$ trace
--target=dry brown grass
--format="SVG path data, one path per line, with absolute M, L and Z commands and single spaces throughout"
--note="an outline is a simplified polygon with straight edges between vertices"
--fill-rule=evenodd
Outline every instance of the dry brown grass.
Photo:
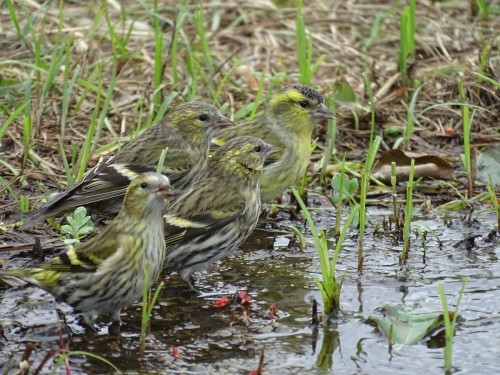
M 459 106 L 439 106 L 418 116 L 420 111 L 434 104 L 459 101 L 457 77 L 464 82 L 469 104 L 477 107 L 472 128 L 473 142 L 497 141 L 500 95 L 493 85 L 478 80 L 474 73 L 478 71 L 479 57 L 485 42 L 491 47 L 485 73 L 497 81 L 500 74 L 498 16 L 493 15 L 486 21 L 472 15 L 470 3 L 463 1 L 446 2 L 422 0 L 417 5 L 416 52 L 410 73 L 411 78 L 424 83 L 417 105 L 416 129 L 410 145 L 412 149 L 447 152 L 454 155 L 461 149 L 461 115 Z M 392 3 L 387 1 L 319 1 L 306 3 L 303 10 L 305 21 L 314 43 L 314 62 L 321 54 L 326 56 L 314 77 L 314 82 L 325 96 L 331 93 L 337 83 L 346 80 L 355 89 L 359 101 L 368 108 L 368 100 L 363 91 L 363 72 L 367 71 L 371 78 L 376 99 L 377 128 L 404 127 L 410 89 L 401 86 L 397 69 L 399 29 L 399 15 L 404 2 L 391 14 L 386 13 Z M 220 103 L 228 103 L 231 114 L 255 99 L 255 82 L 262 71 L 266 73 L 265 88 L 270 89 L 278 85 L 298 82 L 295 39 L 295 2 L 285 1 L 278 5 L 270 1 L 260 0 L 249 2 L 225 1 L 209 1 L 204 3 L 210 49 L 217 68 L 209 86 L 199 81 L 199 99 L 213 101 L 214 89 L 228 71 L 234 67 L 244 65 L 250 70 L 250 76 L 242 73 L 245 69 L 235 69 L 225 84 L 220 96 Z M 119 59 L 119 75 L 108 116 L 110 130 L 105 128 L 99 141 L 101 145 L 126 139 L 139 123 L 143 124 L 151 104 L 153 88 L 155 32 L 150 17 L 141 2 L 123 0 L 126 21 L 120 22 L 121 9 L 117 1 L 109 0 L 104 3 L 117 33 L 129 32 L 129 39 L 126 45 L 128 57 Z M 34 129 L 34 156 L 22 173 L 28 177 L 15 176 L 12 170 L 0 163 L 0 173 L 19 194 L 39 194 L 39 190 L 31 182 L 41 179 L 51 190 L 65 181 L 63 168 L 56 140 L 60 131 L 62 70 L 45 101 L 39 105 L 37 100 L 43 80 L 29 67 L 3 63 L 0 67 L 0 102 L 10 110 L 23 99 L 25 81 L 29 76 L 34 79 L 32 117 L 39 120 Z M 104 89 L 110 81 L 112 51 L 109 30 L 103 17 L 95 24 L 100 6 L 68 0 L 65 4 L 61 33 L 64 38 L 72 35 L 75 44 L 71 54 L 71 70 L 80 65 L 82 76 L 91 81 L 97 62 L 104 63 Z M 58 35 L 58 5 L 54 2 L 43 3 L 32 0 L 14 2 L 22 26 L 31 14 L 35 35 L 41 36 L 43 60 L 48 61 Z M 180 83 L 174 88 L 168 53 L 178 6 L 176 1 L 159 1 L 159 11 L 164 38 L 164 60 L 165 64 L 163 93 L 180 92 L 175 102 L 184 101 L 183 94 L 191 83 L 187 78 L 185 40 L 181 39 L 179 45 L 179 67 Z M 83 141 L 95 105 L 96 95 L 91 91 L 79 102 L 86 90 L 78 83 L 72 93 L 64 143 L 68 155 L 70 143 Z M 0 59 L 34 63 L 33 56 L 12 25 L 8 10 L 4 6 L 0 8 Z M 360 111 L 361 131 L 354 130 L 352 112 L 339 106 L 339 134 L 336 147 L 340 150 L 366 149 L 368 140 L 369 112 Z M 21 171 L 22 121 L 18 118 L 8 129 L 0 146 L 0 158 Z M 193 27 L 187 17 L 183 29 L 191 46 L 196 49 L 198 41 Z M 16 210 L 16 206 L 1 188 L 4 207 L 1 216 Z M 376 18 L 385 15 L 378 34 L 370 41 L 371 30 Z M 324 142 L 324 127 L 317 130 L 319 144 Z M 384 145 L 389 148 L 395 139 L 384 137 Z M 4 112 L 0 112 L 0 127 L 7 118 Z M 452 127 L 453 133 L 445 132 L 445 127 Z M 29 34 L 26 40 L 34 41 Z

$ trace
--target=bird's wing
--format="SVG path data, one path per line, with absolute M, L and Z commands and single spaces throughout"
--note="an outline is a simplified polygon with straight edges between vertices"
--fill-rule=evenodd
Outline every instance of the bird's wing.
M 84 175 L 83 179 L 77 184 L 40 208 L 29 213 L 29 220 L 23 224 L 23 228 L 27 228 L 36 222 L 73 208 L 124 196 L 126 189 L 132 180 L 139 174 L 150 171 L 155 171 L 154 167 L 138 164 L 113 164 L 113 158 L 101 162 Z
M 51 204 L 64 209 L 102 201 L 123 196 L 128 186 L 133 179 L 143 172 L 156 171 L 154 167 L 138 164 L 111 164 L 94 174 L 83 180 L 76 186 L 65 193 L 65 197 Z
M 136 236 L 120 232 L 118 227 L 111 222 L 102 232 L 88 241 L 78 247 L 69 249 L 63 252 L 48 262 L 43 263 L 38 267 L 47 270 L 61 272 L 91 272 L 96 270 L 100 264 L 113 255 L 120 251 L 130 251 L 130 247 L 138 245 Z
M 136 138 L 126 145 L 116 156 L 116 163 L 135 164 L 141 164 L 156 167 L 159 161 L 160 156 L 163 150 L 167 150 L 165 156 L 162 172 L 167 175 L 174 186 L 177 181 L 185 176 L 191 169 L 193 163 L 191 155 L 191 141 L 180 134 L 169 126 L 153 126 L 140 136 Z
M 164 215 L 164 221 L 165 239 L 167 247 L 201 235 L 210 235 L 233 221 L 244 212 L 246 206 L 243 198 L 236 196 L 231 196 L 230 194 L 220 195 L 211 200 L 210 204 L 206 205 L 201 209 L 196 204 L 196 199 L 197 193 L 206 198 L 210 197 L 209 192 L 202 192 L 199 188 L 197 192 L 186 191 L 175 203 L 177 207 L 193 207 L 193 210 L 173 210 Z
M 171 183 L 175 186 L 175 184 L 187 174 L 188 174 L 193 166 L 193 162 L 191 156 L 187 150 L 179 149 L 168 149 L 165 158 L 164 164 L 162 169 L 162 173 L 166 174 L 169 178 Z
M 73 248 L 65 251 L 49 261 L 38 265 L 37 268 L 49 271 L 60 272 L 94 272 L 98 266 L 103 260 L 98 257 L 91 257 L 77 251 L 77 249 Z
M 0 270 L 0 276 L 13 286 L 20 285 L 12 277 L 30 282 L 35 284 L 42 288 L 51 291 L 62 273 L 89 273 L 94 272 L 105 259 L 118 250 L 115 245 L 119 243 L 108 238 L 101 238 L 99 236 L 92 239 L 79 247 L 69 249 L 61 253 L 47 262 L 37 264 L 31 267 L 18 269 Z

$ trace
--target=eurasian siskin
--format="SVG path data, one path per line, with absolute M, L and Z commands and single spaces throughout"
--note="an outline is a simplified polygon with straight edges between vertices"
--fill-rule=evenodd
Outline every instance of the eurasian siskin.
M 192 272 L 205 269 L 211 264 L 230 254 L 250 235 L 257 223 L 261 210 L 259 182 L 265 159 L 274 152 L 279 151 L 276 147 L 254 137 L 245 136 L 233 138 L 215 152 L 209 160 L 207 168 L 194 183 L 177 198 L 165 213 L 165 238 L 167 249 L 167 256 L 165 267 L 167 272 L 177 271 L 193 290 L 189 278 Z
M 12 277 L 29 282 L 49 292 L 77 310 L 83 313 L 84 321 L 90 325 L 100 314 L 111 314 L 112 321 L 120 321 L 120 311 L 140 298 L 143 292 L 146 268 L 148 285 L 152 285 L 159 277 L 165 258 L 165 248 L 163 224 L 162 218 L 165 199 L 170 197 L 172 188 L 167 176 L 150 172 L 140 175 L 134 179 L 127 188 L 122 207 L 117 217 L 97 235 L 78 247 L 69 249 L 47 262 L 21 269 L 0 270 L 0 275 L 7 281 Z

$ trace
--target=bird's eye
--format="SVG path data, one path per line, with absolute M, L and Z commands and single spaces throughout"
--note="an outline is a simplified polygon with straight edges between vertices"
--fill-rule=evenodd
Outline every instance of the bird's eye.
M 199 120 L 204 122 L 208 120 L 209 116 L 206 114 L 202 114 L 199 116 Z
M 146 189 L 148 187 L 148 183 L 144 182 L 142 182 L 140 186 L 142 189 Z
M 303 108 L 308 108 L 309 106 L 309 102 L 305 100 L 303 100 L 299 102 L 299 105 Z
M 260 153 L 261 151 L 261 146 L 256 146 L 254 149 L 255 152 Z

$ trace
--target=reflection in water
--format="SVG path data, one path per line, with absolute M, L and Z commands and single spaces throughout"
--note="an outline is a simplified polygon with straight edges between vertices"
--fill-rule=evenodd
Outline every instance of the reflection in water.
M 400 285 L 398 289 L 402 294 L 401 301 L 404 305 L 405 303 L 405 298 L 408 294 L 409 293 L 409 289 L 407 285 Z
M 356 344 L 356 354 L 351 357 L 351 358 L 358 368 L 361 368 L 361 364 L 363 364 L 367 362 L 367 358 L 363 358 L 367 356 L 367 352 L 363 350 L 362 342 L 366 340 L 366 338 L 360 338 Z
M 363 297 L 362 299 L 363 293 L 363 286 L 359 277 L 356 281 L 356 285 L 358 294 L 357 300 L 358 299 L 359 304 L 358 313 L 363 313 Z
M 333 363 L 333 354 L 335 350 L 340 344 L 339 336 L 339 332 L 335 329 L 325 327 L 323 330 L 323 338 L 321 347 L 320 351 L 317 356 L 316 361 L 316 365 L 319 369 L 326 370 L 331 370 Z M 314 341 L 313 346 L 313 351 L 316 344 Z M 315 330 L 318 330 L 318 327 L 315 327 Z

